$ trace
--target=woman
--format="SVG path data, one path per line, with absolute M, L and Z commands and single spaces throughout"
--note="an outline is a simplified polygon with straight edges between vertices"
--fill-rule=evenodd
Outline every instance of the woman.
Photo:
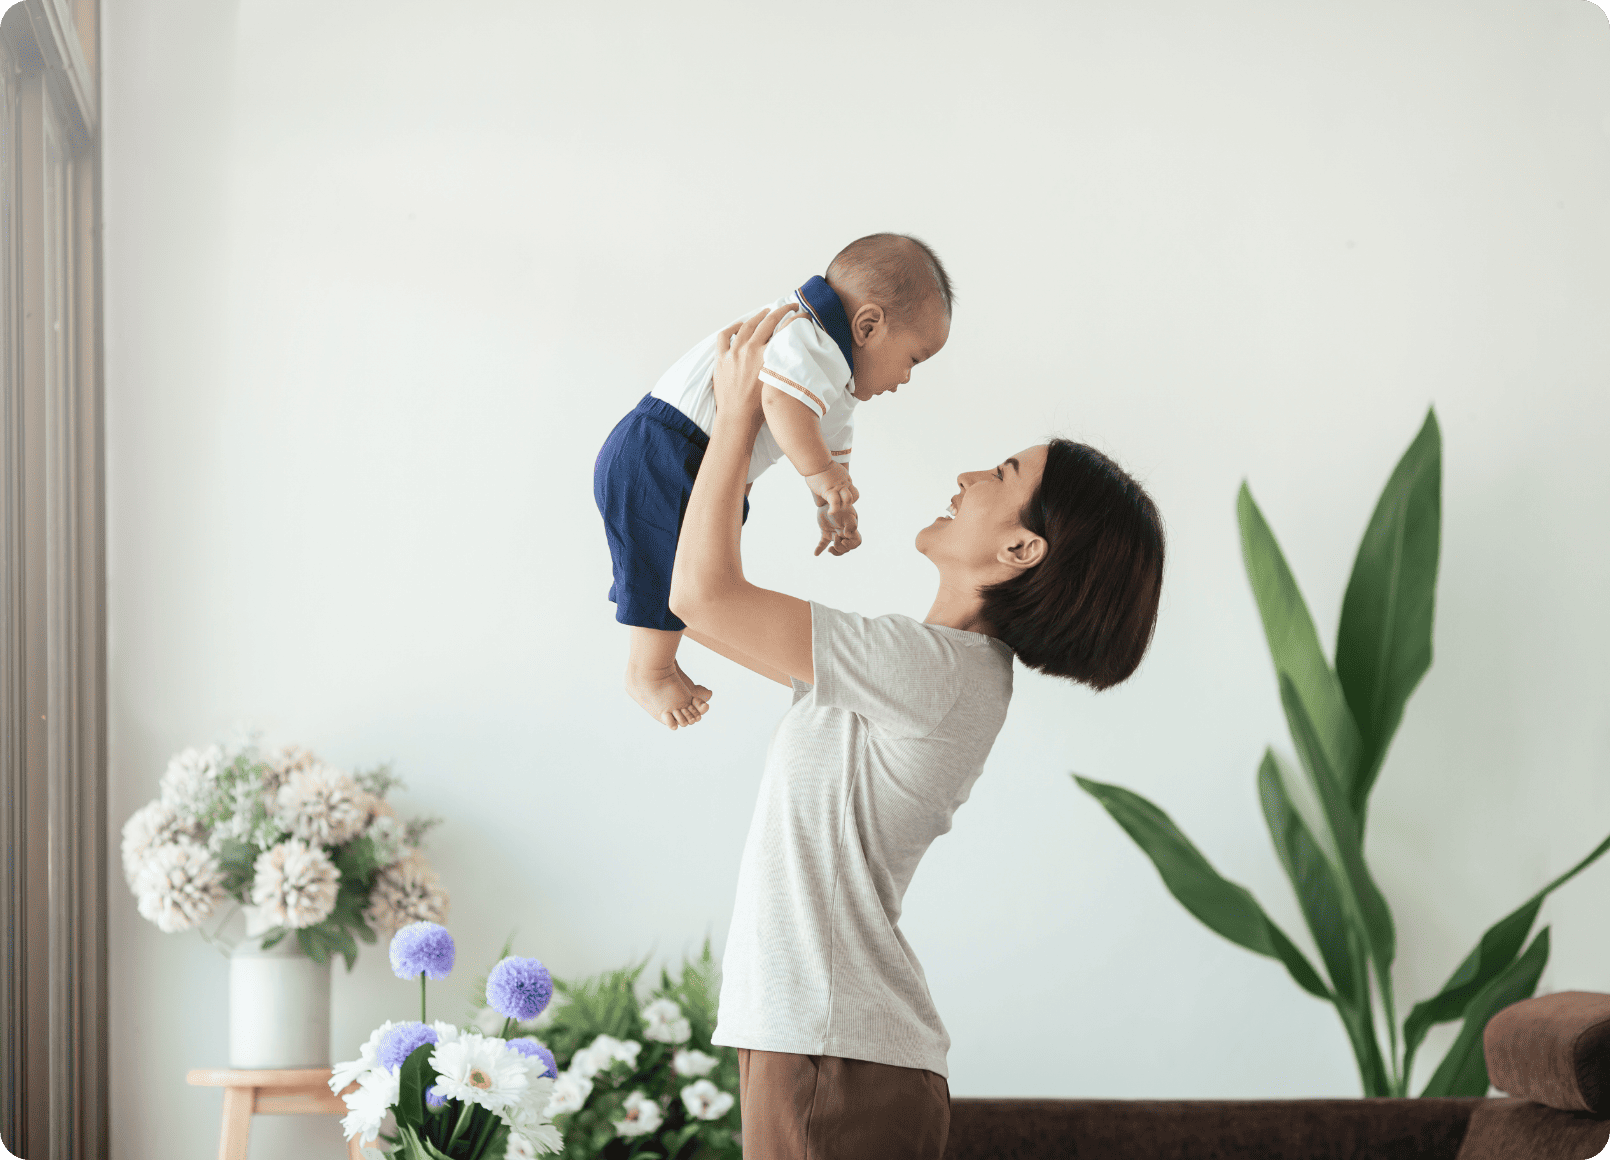
M 898 927 L 901 902 L 918 861 L 966 799 L 1004 719 L 1011 691 L 1013 655 L 1038 670 L 1106 689 L 1138 666 L 1155 624 L 1163 562 L 1163 536 L 1156 508 L 1138 485 L 1099 452 L 1062 440 L 1024 450 L 990 470 L 963 473 L 949 513 L 918 533 L 915 546 L 939 568 L 939 591 L 924 623 L 901 616 L 864 618 L 756 587 L 744 579 L 739 544 L 746 469 L 761 417 L 758 375 L 766 342 L 790 306 L 725 330 L 715 377 L 718 413 L 681 529 L 669 603 L 695 640 L 794 690 L 794 703 L 773 737 L 742 862 L 727 946 L 715 1043 L 738 1047 L 745 1160 L 940 1158 L 950 1125 L 945 1030 L 932 1004 L 920 966 Z

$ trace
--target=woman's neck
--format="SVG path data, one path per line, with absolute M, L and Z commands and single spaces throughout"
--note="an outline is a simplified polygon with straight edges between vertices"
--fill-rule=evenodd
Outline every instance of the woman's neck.
M 938 625 L 993 636 L 997 635 L 982 617 L 982 604 L 975 586 L 952 586 L 942 581 L 934 601 L 924 623 Z

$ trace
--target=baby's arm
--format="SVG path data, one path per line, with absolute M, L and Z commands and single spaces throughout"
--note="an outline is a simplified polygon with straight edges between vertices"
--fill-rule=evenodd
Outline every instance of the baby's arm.
M 762 406 L 766 422 L 779 446 L 830 515 L 836 518 L 852 506 L 859 497 L 847 469 L 833 461 L 822 432 L 819 418 L 808 405 L 768 385 L 762 387 Z

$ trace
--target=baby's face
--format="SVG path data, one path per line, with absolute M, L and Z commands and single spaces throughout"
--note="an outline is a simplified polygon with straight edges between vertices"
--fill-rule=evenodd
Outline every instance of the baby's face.
M 908 326 L 891 329 L 886 322 L 875 328 L 865 341 L 854 348 L 854 396 L 862 402 L 886 392 L 893 392 L 909 381 L 913 367 L 938 353 L 948 339 L 950 321 L 942 305 L 934 303 Z

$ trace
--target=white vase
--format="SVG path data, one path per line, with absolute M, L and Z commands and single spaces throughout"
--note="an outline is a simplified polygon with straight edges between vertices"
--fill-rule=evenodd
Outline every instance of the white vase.
M 294 931 L 266 951 L 256 937 L 242 940 L 231 953 L 229 997 L 229 1066 L 239 1069 L 325 1067 L 330 1065 L 331 964 L 316 964 L 301 952 Z

